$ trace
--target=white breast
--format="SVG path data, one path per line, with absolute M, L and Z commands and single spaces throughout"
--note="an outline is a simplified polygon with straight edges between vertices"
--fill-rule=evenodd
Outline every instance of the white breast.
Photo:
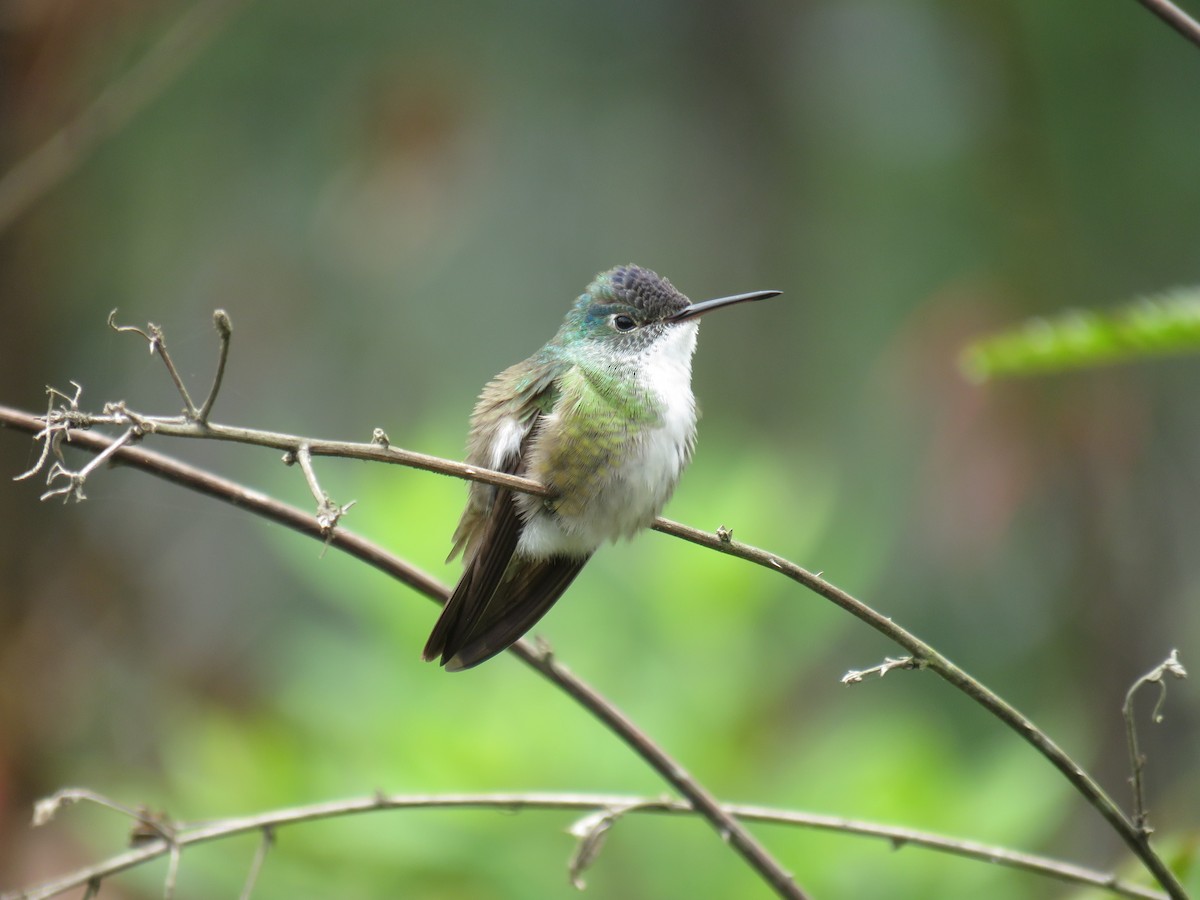
M 517 548 L 522 555 L 541 557 L 558 554 L 588 555 L 605 542 L 630 536 L 649 525 L 667 503 L 693 450 L 697 410 L 691 388 L 691 360 L 695 349 L 698 323 L 688 322 L 672 326 L 665 337 L 651 347 L 639 365 L 643 386 L 657 396 L 661 414 L 659 422 L 639 435 L 619 471 L 589 503 L 585 514 L 574 518 L 534 514 L 527 521 Z
M 693 321 L 673 326 L 665 338 L 656 345 L 642 370 L 644 386 L 657 394 L 663 410 L 661 423 L 658 427 L 648 430 L 626 469 L 627 498 L 646 520 L 657 516 L 673 492 L 683 468 L 690 458 L 694 442 L 696 421 L 696 407 L 691 385 L 691 362 L 696 344 L 698 323 Z M 645 522 L 640 522 L 622 533 L 644 526 Z

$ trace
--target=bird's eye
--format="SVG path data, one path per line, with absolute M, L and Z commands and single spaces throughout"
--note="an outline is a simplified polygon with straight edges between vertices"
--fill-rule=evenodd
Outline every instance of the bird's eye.
M 636 322 L 631 316 L 620 314 L 613 317 L 613 325 L 615 329 L 621 332 L 626 332 L 631 331 L 636 326 Z

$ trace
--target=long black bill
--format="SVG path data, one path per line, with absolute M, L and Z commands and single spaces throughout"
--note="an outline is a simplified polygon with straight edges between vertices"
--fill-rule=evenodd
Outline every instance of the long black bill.
M 766 299 L 781 295 L 782 291 L 768 290 L 747 293 L 708 300 L 697 303 L 692 303 L 664 320 L 669 323 L 676 323 L 702 315 L 715 309 L 739 303 Z

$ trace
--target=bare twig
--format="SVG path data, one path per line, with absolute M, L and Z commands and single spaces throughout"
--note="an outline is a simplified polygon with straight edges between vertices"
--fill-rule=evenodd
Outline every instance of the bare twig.
M 312 462 L 312 454 L 308 443 L 302 443 L 294 453 L 290 451 L 284 457 L 284 462 L 289 465 L 295 463 L 299 464 L 311 492 L 317 503 L 316 519 L 327 541 L 342 517 L 355 505 L 356 501 L 352 500 L 343 505 L 336 504 L 320 487 Z
M 1046 757 L 1108 822 L 1174 900 L 1186 897 L 1182 884 L 1100 785 L 1046 734 L 1008 702 L 910 632 L 821 577 L 768 551 L 660 517 L 651 528 L 777 571 L 832 602 L 909 651 L 917 667 L 926 667 L 987 709 Z M 359 459 L 381 459 L 544 496 L 546 488 L 530 480 L 389 447 L 312 440 L 298 437 L 211 424 L 200 429 L 194 423 L 155 421 L 156 434 L 216 438 L 290 450 L 306 444 L 314 455 L 342 455 Z M 553 678 L 556 665 L 550 657 L 531 652 L 526 647 L 523 660 Z M 578 700 L 588 699 L 588 689 L 574 695 Z M 706 795 L 709 810 L 716 810 L 715 801 Z M 618 727 L 620 713 L 615 719 L 606 719 L 612 727 Z M 41 421 L 32 419 L 40 433 Z M 122 424 L 124 419 L 113 419 L 111 424 Z M 668 779 L 672 772 L 659 769 Z M 628 741 L 633 734 L 622 730 Z
M 206 398 L 197 414 L 197 420 L 201 423 L 206 423 L 221 387 L 229 351 L 232 333 L 231 319 L 225 310 L 219 309 L 214 311 L 214 324 L 219 336 L 219 350 L 218 361 L 212 385 Z
M 67 410 L 78 412 L 78 402 L 82 392 L 82 386 L 72 380 L 75 391 L 74 395 L 67 395 L 51 386 L 47 386 L 48 408 L 44 419 L 45 427 L 35 436 L 35 440 L 42 440 L 42 448 L 37 462 L 29 469 L 23 473 L 14 477 L 15 481 L 25 480 L 42 470 L 52 452 L 58 461 L 62 462 L 61 441 L 69 435 L 66 427 L 58 428 L 51 424 L 55 410 L 56 399 L 61 399 Z
M 71 499 L 81 502 L 86 498 L 83 492 L 83 486 L 88 476 L 124 446 L 139 439 L 143 433 L 138 426 L 133 426 L 128 429 L 78 471 L 69 469 L 62 463 L 57 461 L 52 464 L 48 472 L 47 481 L 48 486 L 61 477 L 67 479 L 67 484 L 44 492 L 40 499 L 44 501 L 55 496 L 63 496 L 65 502 Z
M 590 813 L 572 824 L 567 832 L 579 840 L 568 862 L 568 879 L 572 886 L 581 891 L 587 888 L 583 876 L 585 871 L 593 865 L 604 845 L 608 832 L 620 817 L 637 808 L 637 803 L 618 807 L 608 806 Z
M 87 788 L 64 788 L 37 802 L 34 809 L 33 823 L 35 827 L 44 825 L 52 821 L 61 810 L 78 802 L 89 802 L 119 813 L 133 820 L 136 824 L 139 835 L 155 835 L 168 843 L 175 841 L 175 828 L 163 817 L 154 815 L 146 811 L 129 807 Z
M 181 848 L 178 841 L 172 841 L 169 845 L 168 865 L 166 874 L 164 878 L 163 893 L 164 900 L 173 900 L 175 893 L 181 859 Z
M 867 677 L 871 675 L 877 675 L 882 678 L 889 672 L 895 669 L 919 669 L 923 667 L 922 663 L 912 656 L 899 658 L 886 657 L 883 663 L 864 670 L 849 670 L 841 679 L 842 684 L 852 684 L 861 683 Z
M 592 814 L 577 823 L 586 834 L 603 818 L 632 814 L 696 815 L 695 811 L 686 801 L 619 795 L 564 793 L 479 794 L 409 795 L 372 795 L 190 825 L 182 823 L 177 826 L 176 841 L 180 848 L 257 831 L 267 834 L 283 826 L 391 809 L 452 808 L 485 808 L 514 812 L 533 809 L 586 811 Z M 723 811 L 739 820 L 794 826 L 886 840 L 897 848 L 911 845 L 1020 870 L 1074 884 L 1095 887 L 1120 896 L 1153 900 L 1166 900 L 1166 895 L 1105 873 L 1042 856 L 916 830 L 851 819 L 744 804 L 722 804 Z M 158 840 L 25 891 L 0 895 L 0 900 L 45 900 L 87 883 L 106 878 L 161 856 L 169 850 L 166 841 Z M 271 841 L 265 837 L 259 853 L 264 855 Z
M 261 838 L 245 882 L 239 896 L 239 900 L 249 900 L 252 894 L 265 859 L 269 851 L 274 844 L 274 827 L 270 825 L 264 825 L 261 830 Z
M 768 551 L 659 517 L 651 528 L 777 571 L 832 602 L 909 651 L 918 666 L 928 668 L 991 712 L 1043 755 L 1108 822 L 1174 900 L 1187 897 L 1176 876 L 1098 783 L 1044 732 L 1008 702 L 910 632 L 821 577 Z M 299 437 L 210 424 L 201 431 L 194 423 L 154 421 L 156 434 L 223 439 L 289 450 L 306 443 L 314 455 L 340 455 L 360 459 L 378 459 L 502 486 L 532 494 L 545 495 L 545 487 L 530 480 L 389 447 L 312 440 Z M 556 674 L 553 660 L 531 651 L 525 643 L 522 659 L 552 678 Z M 24 429 L 41 431 L 41 421 L 21 412 L 0 407 L 0 421 L 10 412 L 34 424 Z M 590 699 L 586 690 L 575 696 L 581 700 Z M 715 801 L 707 797 L 709 809 L 715 811 Z M 604 719 L 613 727 L 617 727 L 618 719 Z M 114 419 L 111 424 L 122 424 L 124 419 Z M 630 740 L 630 733 L 622 730 L 622 736 Z M 672 772 L 659 769 L 668 779 Z
M 1200 48 L 1200 24 L 1169 0 L 1137 0 L 1145 7 L 1190 42 Z
M 518 657 L 576 699 L 669 782 L 760 876 L 782 897 L 801 898 L 805 897 L 787 872 L 737 820 L 723 810 L 712 795 L 677 762 L 619 710 L 587 684 L 523 640 L 510 648 Z M 313 517 L 263 494 L 142 447 L 122 447 L 113 454 L 114 459 L 164 479 L 246 509 L 285 526 L 320 539 L 327 537 Z M 329 537 L 329 544 L 352 554 L 442 604 L 449 595 L 449 589 L 425 573 L 357 536 L 338 528 Z M 419 459 L 418 467 L 491 481 L 497 474 L 500 481 L 533 486 L 534 492 L 545 493 L 543 488 L 525 479 L 493 473 L 481 473 L 457 463 L 393 448 L 386 450 L 375 445 L 353 445 L 370 449 L 373 454 L 386 454 L 393 463 L 406 455 Z M 43 419 L 0 405 L 0 424 L 34 434 L 42 432 Z M 114 439 L 88 431 L 73 432 L 74 444 L 93 453 L 105 450 Z M 307 441 L 314 452 L 320 442 L 297 440 L 296 447 Z M 270 443 L 266 445 L 290 450 L 289 445 Z
M 72 173 L 101 143 L 116 134 L 144 107 L 167 89 L 217 34 L 242 0 L 208 0 L 195 4 L 169 29 L 143 59 L 110 85 L 77 117 L 0 178 L 0 234 L 46 193 Z
M 114 331 L 136 333 L 148 342 L 150 355 L 157 353 L 162 360 L 185 405 L 185 415 L 188 420 L 195 422 L 201 421 L 200 415 L 166 346 L 165 335 L 161 327 L 149 322 L 145 331 L 135 326 L 124 326 L 116 324 L 115 317 L 118 310 L 114 309 L 109 313 L 108 324 Z
M 60 442 L 67 434 L 76 435 L 82 430 L 105 425 L 120 427 L 139 425 L 145 432 L 167 437 L 216 440 L 265 447 L 295 454 L 305 444 L 312 456 L 332 457 L 388 463 L 486 483 L 544 497 L 548 492 L 542 485 L 519 476 L 468 466 L 462 463 L 396 447 L 385 440 L 373 440 L 367 443 L 324 440 L 277 432 L 189 421 L 183 416 L 167 417 L 147 416 L 132 412 L 123 403 L 108 404 L 104 413 L 94 414 L 65 406 L 51 412 L 47 418 L 37 420 L 40 426 L 49 420 L 51 428 L 38 427 L 37 438 L 44 441 L 55 434 Z M 27 478 L 41 469 L 39 464 L 20 477 Z M 28 415 L 22 411 L 6 407 L 11 412 Z M 47 455 L 43 452 L 43 465 Z
M 1166 698 L 1167 690 L 1165 676 L 1169 674 L 1176 678 L 1187 678 L 1187 672 L 1178 659 L 1178 651 L 1173 649 L 1167 659 L 1135 681 L 1128 691 L 1122 708 L 1132 771 L 1131 780 L 1133 795 L 1133 825 L 1146 837 L 1154 830 L 1148 825 L 1148 813 L 1145 805 L 1143 775 L 1146 757 L 1140 752 L 1134 716 L 1134 701 L 1136 693 L 1146 685 L 1155 684 L 1159 685 L 1159 696 L 1152 713 L 1152 720 L 1156 725 L 1162 721 L 1161 710 Z
M 781 573 L 837 605 L 908 651 L 919 666 L 930 670 L 985 708 L 1043 755 L 1111 826 L 1174 900 L 1187 900 L 1187 894 L 1176 876 L 1098 783 L 1042 730 L 1001 697 L 922 640 L 833 584 L 793 563 L 765 550 L 735 541 L 723 541 L 717 535 L 661 518 L 651 526 L 656 530 L 742 559 Z

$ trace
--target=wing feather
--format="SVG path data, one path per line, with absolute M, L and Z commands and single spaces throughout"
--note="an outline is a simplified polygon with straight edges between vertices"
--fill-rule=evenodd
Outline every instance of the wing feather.
M 457 657 L 474 659 L 460 668 L 479 663 L 520 638 L 522 630 L 498 645 L 495 635 L 502 631 L 506 637 L 518 621 L 527 621 L 530 627 L 569 584 L 574 572 L 532 619 L 517 595 L 507 594 L 493 613 L 494 598 L 506 578 L 524 525 L 512 491 L 473 481 L 466 510 L 455 534 L 451 557 L 464 550 L 466 568 L 431 633 L 422 653 L 424 660 L 439 658 L 444 666 Z M 546 364 L 529 367 L 533 360 L 505 371 L 485 387 L 473 416 L 468 458 L 471 464 L 523 475 L 531 444 L 538 433 L 538 421 L 558 398 L 554 383 L 555 368 Z M 487 644 L 486 656 L 478 656 L 482 649 L 473 649 L 463 657 L 468 642 Z
M 458 671 L 478 665 L 507 648 L 534 626 L 566 590 L 590 557 L 558 557 L 524 564 L 511 577 L 501 582 L 480 614 L 463 638 L 460 645 L 447 652 L 450 658 L 443 660 L 447 671 Z

